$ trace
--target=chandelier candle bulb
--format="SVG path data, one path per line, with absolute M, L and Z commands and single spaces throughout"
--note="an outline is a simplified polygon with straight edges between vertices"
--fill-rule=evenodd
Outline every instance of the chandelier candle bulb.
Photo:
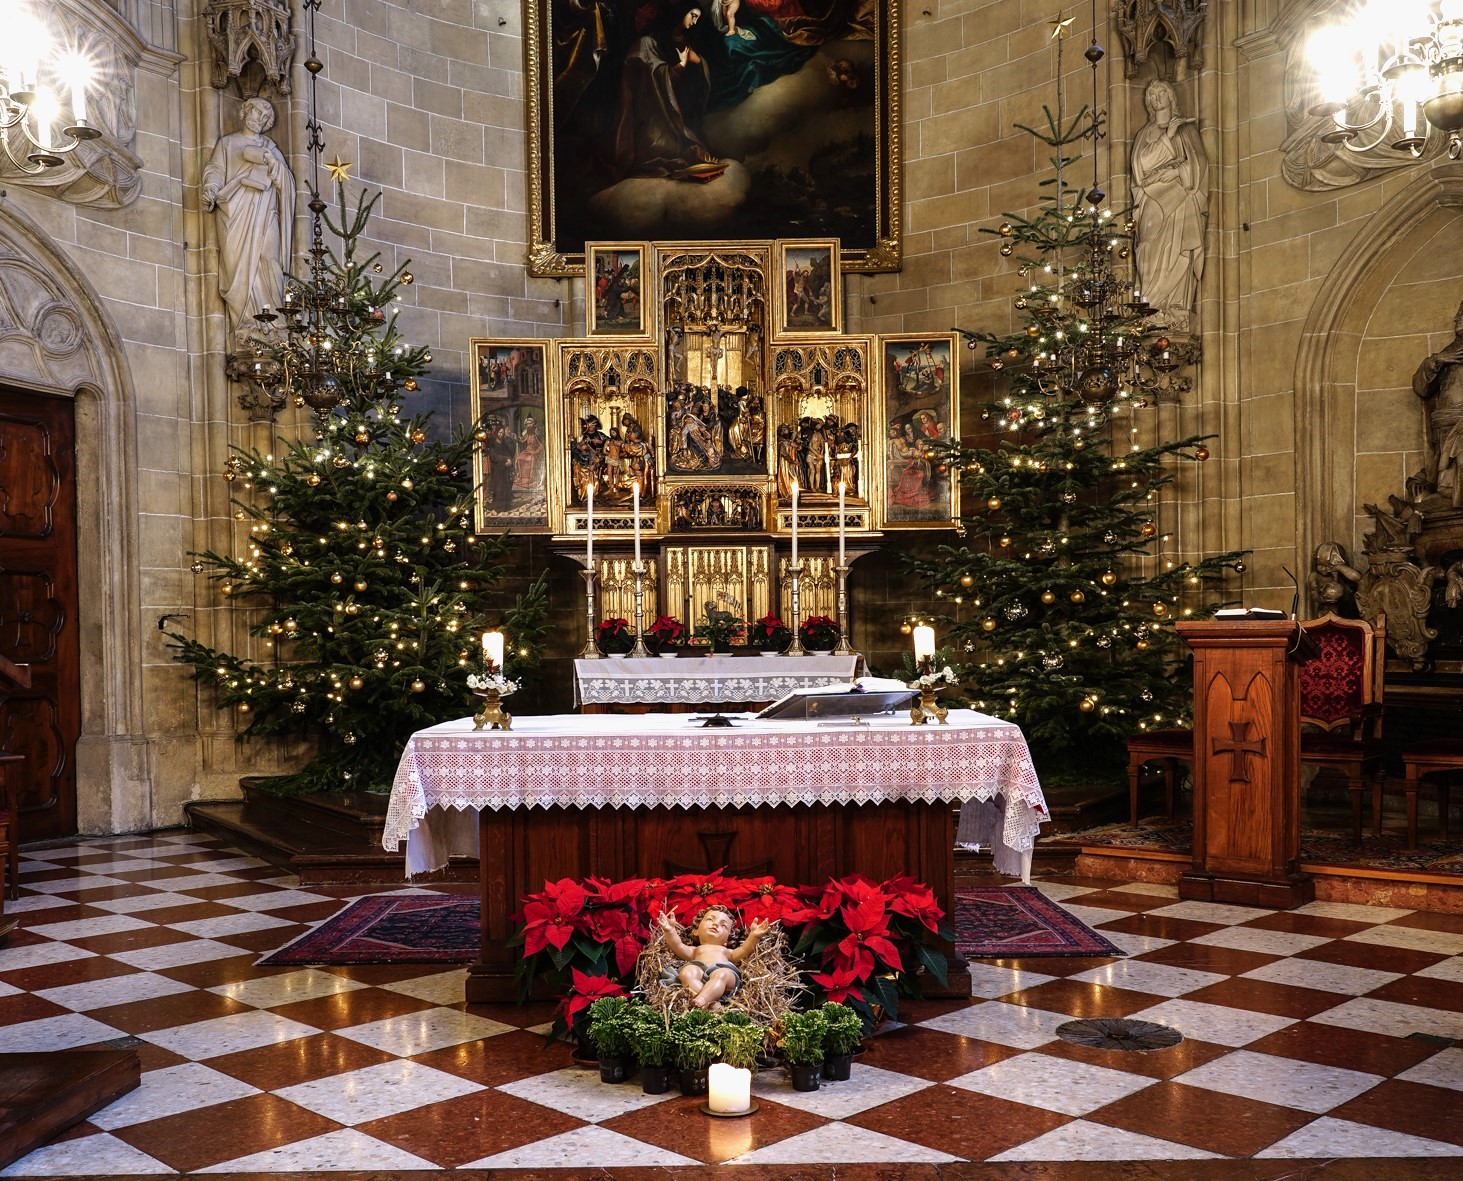
M 633 503 L 632 509 L 634 520 L 634 561 L 637 566 L 641 563 L 641 533 L 640 510 L 640 484 L 638 480 L 632 483 Z
M 747 1069 L 734 1067 L 726 1063 L 712 1063 L 708 1070 L 707 1106 L 710 1112 L 723 1115 L 745 1114 L 751 1109 L 751 1072 Z
M 490 670 L 501 670 L 504 662 L 505 644 L 505 638 L 503 632 L 491 631 L 483 633 L 482 640 L 485 661 Z
M 914 658 L 917 669 L 925 661 L 932 662 L 936 653 L 935 632 L 932 626 L 922 624 L 917 626 L 913 630 Z

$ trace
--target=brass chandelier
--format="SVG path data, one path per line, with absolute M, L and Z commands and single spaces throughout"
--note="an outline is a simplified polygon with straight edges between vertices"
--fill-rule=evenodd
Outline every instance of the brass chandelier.
M 81 142 L 97 139 L 102 133 L 86 120 L 86 93 L 93 77 L 93 65 L 79 52 L 59 49 L 45 25 L 26 7 L 18 6 L 9 12 L 0 55 L 0 143 L 14 166 L 31 175 L 62 165 L 67 154 L 74 152 Z M 56 88 L 41 79 L 45 77 L 59 79 L 70 95 L 69 111 L 64 109 Z

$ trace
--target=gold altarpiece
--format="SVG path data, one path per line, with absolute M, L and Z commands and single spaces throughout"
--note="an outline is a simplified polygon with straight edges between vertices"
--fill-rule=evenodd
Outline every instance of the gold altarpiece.
M 585 562 L 590 532 L 590 488 L 593 484 L 593 558 L 598 584 L 597 618 L 634 618 L 635 487 L 638 483 L 640 544 L 650 573 L 644 586 L 644 622 L 664 612 L 696 627 L 709 604 L 750 621 L 772 611 L 792 624 L 789 567 L 793 526 L 793 486 L 797 487 L 797 536 L 802 566 L 799 614 L 837 616 L 839 528 L 849 563 L 872 550 L 886 528 L 948 528 L 955 514 L 952 480 L 930 448 L 941 437 L 957 436 L 956 341 L 950 332 L 886 338 L 844 334 L 836 242 L 652 243 L 615 250 L 637 278 L 608 297 L 604 273 L 587 290 L 590 313 L 585 337 L 544 341 L 546 530 L 559 551 Z M 606 335 L 594 325 L 629 319 L 645 329 L 633 337 Z

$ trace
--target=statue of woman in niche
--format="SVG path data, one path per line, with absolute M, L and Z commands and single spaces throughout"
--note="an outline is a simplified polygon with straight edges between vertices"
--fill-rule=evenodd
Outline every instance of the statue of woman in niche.
M 1455 316 L 1453 340 L 1421 363 L 1412 378 L 1412 390 L 1423 402 L 1424 416 L 1425 464 L 1420 479 L 1425 488 L 1442 496 L 1454 507 L 1463 506 L 1463 479 L 1460 475 L 1460 466 L 1463 462 L 1463 304 Z
M 1162 79 L 1149 83 L 1143 99 L 1150 118 L 1135 135 L 1129 161 L 1134 198 L 1137 267 L 1143 299 L 1158 311 L 1158 321 L 1177 331 L 1189 331 L 1205 257 L 1204 233 L 1207 219 L 1209 163 L 1194 118 L 1179 118 L 1176 91 Z
M 239 346 L 257 324 L 255 315 L 267 308 L 276 308 L 282 303 L 285 270 L 291 258 L 295 183 L 282 152 L 265 134 L 275 122 L 274 109 L 266 99 L 255 97 L 245 100 L 241 108 L 242 130 L 221 137 L 203 173 L 201 193 L 205 209 L 218 211 L 219 271 L 220 294 L 228 309 L 231 349 Z

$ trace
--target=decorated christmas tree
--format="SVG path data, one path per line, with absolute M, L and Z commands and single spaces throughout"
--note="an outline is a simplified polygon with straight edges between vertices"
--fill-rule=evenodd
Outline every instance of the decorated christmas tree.
M 247 611 L 254 655 L 233 655 L 171 632 L 176 658 L 193 666 L 195 679 L 216 689 L 218 706 L 236 713 L 242 740 L 258 735 L 302 735 L 316 740 L 316 755 L 298 772 L 265 780 L 265 789 L 287 794 L 326 790 L 387 790 L 406 739 L 418 729 L 472 713 L 467 676 L 483 668 L 482 632 L 494 626 L 507 634 L 504 674 L 517 679 L 535 666 L 544 628 L 545 590 L 542 578 L 507 605 L 501 586 L 508 537 L 480 537 L 473 532 L 472 432 L 459 430 L 443 441 L 430 433 L 430 414 L 406 415 L 403 406 L 432 361 L 428 349 L 404 342 L 392 306 L 412 277 L 405 264 L 390 273 L 361 243 L 377 194 L 348 208 L 343 184 L 337 183 L 337 219 L 315 198 L 316 229 L 308 279 L 287 278 L 282 333 L 266 321 L 256 348 L 260 370 L 317 415 L 312 436 L 279 443 L 279 454 L 235 448 L 221 476 L 230 484 L 239 543 L 234 553 L 195 553 L 194 572 L 207 574 L 225 600 Z M 339 245 L 325 244 L 321 222 Z
M 1153 414 L 1151 380 L 1172 346 L 1126 273 L 1134 225 L 1123 214 L 1111 215 L 1094 174 L 1090 189 L 1068 184 L 1082 143 L 1095 150 L 1103 117 L 1087 105 L 1069 120 L 1058 94 L 1057 113 L 1046 107 L 1046 128 L 1021 128 L 1052 149 L 1053 172 L 1035 209 L 990 229 L 1024 281 L 1014 298 L 1018 328 L 1011 333 L 964 333 L 996 376 L 997 400 L 981 412 L 980 446 L 949 445 L 930 456 L 963 487 L 962 539 L 910 564 L 941 602 L 943 640 L 958 665 L 962 691 L 977 709 L 1020 724 L 1044 775 L 1114 772 L 1125 763 L 1124 740 L 1142 729 L 1181 725 L 1191 706 L 1191 690 L 1174 622 L 1211 614 L 1225 574 L 1244 569 L 1239 551 L 1204 557 L 1177 554 L 1160 523 L 1163 492 L 1174 482 L 1178 465 L 1206 461 L 1210 451 L 1203 436 L 1141 444 L 1140 417 Z

